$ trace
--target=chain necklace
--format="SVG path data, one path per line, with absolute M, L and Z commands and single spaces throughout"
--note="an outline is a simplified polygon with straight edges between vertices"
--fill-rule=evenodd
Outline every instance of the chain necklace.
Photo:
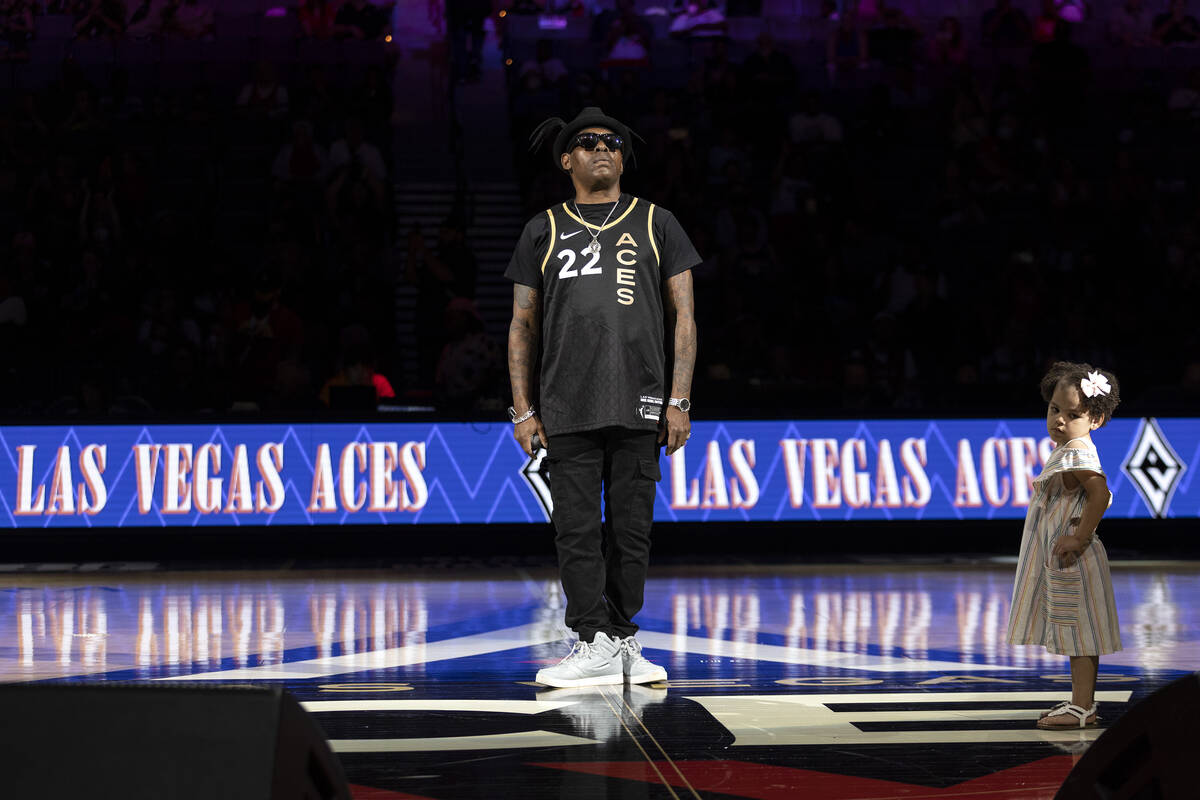
M 577 201 L 572 201 L 575 208 L 576 214 L 585 226 L 591 236 L 591 242 L 584 248 L 582 252 L 592 254 L 598 254 L 602 248 L 598 240 L 599 233 L 604 229 L 616 208 L 619 203 L 619 198 L 614 203 L 601 225 L 594 228 L 595 232 L 592 233 L 593 226 L 585 221 L 583 216 L 578 207 Z

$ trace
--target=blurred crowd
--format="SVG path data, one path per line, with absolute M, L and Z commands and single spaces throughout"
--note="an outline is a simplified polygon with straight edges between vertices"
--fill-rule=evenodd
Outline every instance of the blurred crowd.
M 704 259 L 695 271 L 701 349 L 693 398 L 706 414 L 1007 413 L 1037 405 L 1035 385 L 1048 360 L 1065 357 L 1099 364 L 1120 374 L 1128 409 L 1150 414 L 1194 413 L 1200 406 L 1200 337 L 1190 319 L 1200 278 L 1200 58 L 1187 59 L 1199 32 L 1188 3 L 1045 1 L 1038 12 L 998 0 L 973 19 L 915 17 L 886 2 L 825 2 L 805 45 L 735 24 L 762 12 L 758 4 L 701 2 L 647 15 L 629 1 L 553 7 L 587 19 L 588 50 L 553 38 L 514 43 L 495 7 L 446 0 L 455 77 L 479 79 L 483 24 L 506 38 L 509 119 L 526 218 L 564 198 L 569 186 L 543 153 L 531 159 L 524 143 L 533 124 L 593 104 L 628 122 L 642 139 L 623 185 L 676 213 Z M 486 335 L 508 321 L 484 319 L 473 299 L 483 275 L 459 207 L 434 231 L 395 231 L 394 88 L 384 62 L 352 72 L 314 63 L 245 65 L 236 81 L 146 85 L 120 66 L 92 73 L 68 58 L 45 89 L 0 88 L 0 411 L 9 415 L 84 417 L 369 408 L 394 396 L 465 414 L 491 413 L 506 400 L 504 342 Z M 104 35 L 105 19 L 145 23 L 208 37 L 202 0 L 52 3 L 76 20 L 75 36 Z M 386 37 L 386 17 L 373 3 L 305 1 L 289 10 L 302 37 Z M 3 7 L 8 55 L 18 53 L 45 6 L 10 0 Z M 397 289 L 415 287 L 413 306 L 396 309 Z M 664 66 L 663 47 L 683 53 L 680 70 Z M 408 354 L 396 332 L 406 324 L 417 333 Z M 445 142 L 408 142 L 404 147 L 432 150 Z M 526 1 L 503 10 L 544 12 Z
M 1071 358 L 1105 366 L 1121 375 L 1129 406 L 1152 414 L 1193 413 L 1200 407 L 1200 337 L 1190 317 L 1200 280 L 1200 57 L 1191 68 L 1169 65 L 1156 55 L 1139 62 L 1138 50 L 1189 47 L 1200 30 L 1183 0 L 1152 9 L 1138 0 L 1116 3 L 1107 17 L 1081 3 L 1046 0 L 1035 17 L 1002 0 L 982 12 L 972 32 L 954 15 L 923 25 L 891 3 L 824 4 L 825 47 L 781 45 L 766 28 L 752 42 L 731 40 L 704 2 L 680 11 L 662 38 L 691 37 L 683 81 L 666 81 L 656 67 L 659 44 L 629 2 L 619 0 L 607 20 L 596 17 L 594 63 L 580 65 L 548 38 L 513 67 L 513 126 L 529 214 L 559 199 L 568 188 L 544 157 L 532 162 L 520 150 L 530 127 L 548 115 L 593 104 L 625 121 L 644 139 L 622 185 L 674 211 L 705 259 L 695 271 L 700 345 L 695 402 L 726 413 L 1000 411 L 1037 405 L 1036 381 L 1052 359 Z M 680 33 L 679 18 L 709 13 L 702 34 Z M 1076 44 L 1086 30 L 1093 45 Z
M 262 18 L 299 37 L 314 39 L 383 40 L 391 33 L 395 3 L 364 0 L 301 0 L 297 3 L 281 3 L 263 12 L 259 5 L 223 0 L 219 8 L 214 0 L 5 0 L 0 6 L 0 45 L 4 59 L 16 60 L 28 57 L 28 43 L 39 35 L 39 16 L 68 21 L 69 29 L 64 32 L 76 39 L 149 38 L 210 39 L 214 37 L 217 18 L 223 14 L 226 18 Z M 258 34 L 258 28 L 249 28 L 243 19 L 236 29 Z M 59 36 L 59 28 L 54 24 L 52 33 Z
M 327 66 L 308 65 L 286 78 L 268 61 L 247 69 L 242 85 L 190 85 L 141 91 L 128 72 L 116 66 L 104 85 L 69 58 L 45 90 L 7 92 L 0 110 L 0 345 L 0 408 L 8 413 L 57 417 L 318 409 L 337 402 L 345 387 L 376 387 L 368 405 L 395 392 L 384 377 L 396 358 L 390 159 L 392 94 L 385 68 L 373 64 L 341 83 L 331 80 Z

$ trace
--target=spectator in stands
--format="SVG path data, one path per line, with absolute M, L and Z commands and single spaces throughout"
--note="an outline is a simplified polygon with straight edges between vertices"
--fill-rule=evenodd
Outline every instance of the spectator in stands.
M 649 27 L 631 10 L 626 10 L 620 14 L 609 30 L 604 42 L 605 52 L 599 64 L 603 67 L 644 67 L 649 64 L 650 46 L 652 35 Z
M 276 154 L 271 171 L 272 176 L 281 182 L 290 183 L 316 183 L 324 180 L 329 168 L 329 160 L 324 148 L 314 140 L 311 123 L 301 120 L 293 123 L 291 138 Z
M 77 37 L 84 39 L 119 36 L 125 32 L 126 10 L 121 0 L 78 0 L 74 6 L 74 32 Z
M 18 291 L 13 278 L 8 272 L 0 271 L 0 341 L 10 345 L 11 328 L 5 327 L 19 328 L 25 326 L 28 318 L 27 310 L 24 299 Z
M 460 81 L 477 80 L 481 73 L 483 48 L 485 36 L 484 24 L 491 11 L 491 0 L 445 0 L 446 23 L 451 36 L 454 79 Z
M 1149 14 L 1144 5 L 1144 0 L 1125 0 L 1113 13 L 1108 24 L 1108 39 L 1111 44 L 1136 47 L 1150 44 L 1152 28 Z
M 141 0 L 135 6 L 129 16 L 126 26 L 126 33 L 130 38 L 140 39 L 158 35 L 161 31 L 161 14 L 167 0 Z
M 300 118 L 310 120 L 313 124 L 315 134 L 318 140 L 327 141 L 334 137 L 345 116 L 344 106 L 346 105 L 342 90 L 334 84 L 330 77 L 330 70 L 325 64 L 313 63 L 307 67 L 307 79 L 291 92 L 290 105 L 293 114 Z
M 1193 120 L 1200 119 L 1200 68 L 1194 68 L 1189 71 L 1186 83 L 1173 89 L 1167 98 L 1167 107 L 1172 116 L 1177 119 L 1188 119 Z
M 637 118 L 635 124 L 637 129 L 646 140 L 648 150 L 655 157 L 646 159 L 657 166 L 661 164 L 659 156 L 666 145 L 666 139 L 673 123 L 668 93 L 666 89 L 660 88 L 654 91 L 648 109 L 644 110 Z
M 1000 47 L 1018 47 L 1029 43 L 1032 29 L 1027 16 L 1009 0 L 997 0 L 996 5 L 984 13 L 981 20 L 982 39 L 985 44 Z
M 707 53 L 703 60 L 703 82 L 712 125 L 717 128 L 727 125 L 741 129 L 745 127 L 746 119 L 742 107 L 745 100 L 738 85 L 739 69 L 730 57 L 729 40 L 718 38 L 710 41 L 706 49 Z
M 163 34 L 188 39 L 202 39 L 211 35 L 213 28 L 213 8 L 200 0 L 167 0 L 162 12 Z
M 615 4 L 610 6 L 605 3 L 595 3 L 595 12 L 589 32 L 589 41 L 595 44 L 603 44 L 617 21 L 625 12 L 636 13 L 635 0 L 616 0 Z
M 928 55 L 929 61 L 934 65 L 942 67 L 959 67 L 966 64 L 968 56 L 968 49 L 959 18 L 952 16 L 945 16 L 941 21 L 936 32 L 929 42 Z
M 435 402 L 440 410 L 462 413 L 501 408 L 501 400 L 507 388 L 503 353 L 499 345 L 486 333 L 483 319 L 473 301 L 465 297 L 456 297 L 447 304 L 445 316 L 446 343 L 440 354 L 435 375 Z
M 115 205 L 120 208 L 132 227 L 136 228 L 144 221 L 150 202 L 150 186 L 139 157 L 131 150 L 127 150 L 120 156 L 118 168 L 115 170 L 113 196 Z
M 749 93 L 752 102 L 756 105 L 778 106 L 790 101 L 796 80 L 796 71 L 790 58 L 776 47 L 775 38 L 768 32 L 764 31 L 757 37 L 755 50 L 746 57 L 741 66 L 742 76 L 740 83 Z
M 74 102 L 68 116 L 62 125 L 62 130 L 67 133 L 86 133 L 98 131 L 107 127 L 107 121 L 99 110 L 94 90 L 90 87 L 81 87 L 74 92 Z
M 1045 104 L 1047 112 L 1056 115 L 1067 114 L 1077 109 L 1082 97 L 1082 91 L 1089 78 L 1090 63 L 1087 52 L 1071 40 L 1071 25 L 1060 19 L 1056 24 L 1054 40 L 1035 45 L 1032 61 L 1036 90 Z
M 826 42 L 826 67 L 831 76 L 867 66 L 870 57 L 867 31 L 853 9 L 848 9 L 838 16 L 829 18 L 835 21 L 830 27 Z
M 243 116 L 252 119 L 265 120 L 278 120 L 287 115 L 289 104 L 288 90 L 277 78 L 275 68 L 270 62 L 264 60 L 257 63 L 254 79 L 243 86 L 237 98 L 236 105 Z
M 350 166 L 364 171 L 373 179 L 381 184 L 387 179 L 387 167 L 379 148 L 366 139 L 362 120 L 357 117 L 348 117 L 344 125 L 345 137 L 335 141 L 330 148 L 329 157 L 331 166 L 335 169 L 345 166 Z
M 793 144 L 800 145 L 819 143 L 837 143 L 843 141 L 843 127 L 838 118 L 824 109 L 818 92 L 810 90 L 802 95 L 799 106 L 792 114 L 788 122 L 788 131 L 790 140 Z
M 568 74 L 567 68 L 563 61 L 554 54 L 552 41 L 545 39 L 539 39 L 536 44 L 534 58 L 524 61 L 519 70 L 518 77 L 521 87 L 525 91 L 536 92 L 545 89 L 563 88 Z
M 22 168 L 15 162 L 16 148 L 6 144 L 0 145 L 0 242 L 8 242 L 11 236 L 23 223 L 23 215 L 26 198 L 20 172 Z M 0 115 L 0 131 L 7 122 L 4 117 Z
M 724 251 L 737 250 L 757 253 L 767 246 L 768 242 L 766 218 L 752 201 L 750 192 L 744 184 L 733 184 L 724 193 L 724 200 L 714 216 L 713 225 L 715 242 Z M 725 259 L 725 252 L 721 258 Z
M 390 131 L 389 126 L 392 119 L 394 98 L 392 88 L 388 82 L 384 69 L 378 63 L 371 63 L 367 67 L 362 81 L 351 89 L 348 98 L 348 105 L 355 115 L 362 117 L 367 137 L 383 148 L 387 147 Z
M 132 38 L 140 39 L 163 35 L 166 26 L 164 16 L 167 10 L 170 0 L 142 0 L 129 17 L 125 33 Z
M 132 120 L 139 120 L 145 112 L 145 104 L 140 97 L 130 90 L 130 72 L 123 66 L 115 66 L 109 80 L 108 90 L 100 97 L 100 114 L 115 125 L 126 125 Z
M 1164 46 L 1195 44 L 1200 38 L 1200 25 L 1194 16 L 1187 14 L 1186 0 L 1171 0 L 1169 10 L 1155 17 L 1153 25 L 1153 40 Z
M 110 187 L 107 191 L 92 191 L 86 180 L 84 186 L 84 197 L 79 220 L 79 240 L 82 246 L 103 254 L 110 254 L 120 246 L 122 233 L 120 217 L 113 202 L 113 191 Z
M 361 255 L 363 264 L 377 258 L 385 244 L 388 227 L 387 213 L 386 168 L 377 148 L 362 139 L 361 126 L 356 121 L 347 123 L 347 138 L 334 144 L 337 153 L 331 181 L 326 190 L 326 205 L 339 250 L 356 257 Z
M 441 262 L 449 267 L 452 278 L 449 288 L 453 296 L 474 299 L 476 294 L 476 285 L 478 270 L 476 257 L 467 240 L 467 227 L 465 217 L 460 213 L 452 213 L 442 224 L 439 230 L 437 257 Z
M 29 58 L 29 41 L 33 39 L 35 32 L 33 14 L 33 3 L 26 0 L 9 0 L 5 8 L 0 9 L 0 60 L 23 61 Z
M 388 378 L 378 371 L 370 334 L 366 326 L 355 323 L 344 327 L 339 336 L 338 371 L 326 381 L 319 393 L 320 402 L 329 407 L 336 401 L 336 388 L 341 387 L 359 386 L 375 388 L 375 402 L 396 397 L 395 392 Z
M 459 214 L 453 214 L 441 224 L 436 252 L 429 252 L 419 226 L 410 232 L 406 273 L 406 279 L 419 290 L 415 316 L 421 379 L 427 387 L 433 385 L 437 360 L 446 341 L 444 329 L 446 307 L 453 297 L 474 298 L 478 268 L 476 258 L 466 241 L 465 222 Z
M 303 320 L 283 298 L 282 283 L 272 269 L 263 269 L 253 279 L 248 294 L 233 309 L 234 348 L 232 362 L 239 375 L 239 385 L 245 390 L 243 394 L 259 399 L 269 393 L 275 380 L 280 361 L 297 358 L 305 340 Z
M 750 165 L 750 157 L 741 138 L 738 134 L 733 122 L 725 122 L 720 128 L 716 136 L 717 141 L 708 148 L 707 181 L 710 186 L 731 186 L 740 184 L 744 179 Z
M 338 10 L 335 18 L 334 35 L 340 38 L 373 41 L 381 39 L 386 32 L 389 20 L 386 12 L 364 0 L 347 0 Z
M 1039 13 L 1033 23 L 1031 39 L 1034 44 L 1045 44 L 1054 41 L 1059 20 L 1058 3 L 1054 0 L 1042 0 Z
M 886 66 L 893 67 L 912 64 L 917 55 L 917 45 L 922 35 L 918 26 L 897 5 L 881 5 L 880 22 L 870 33 L 870 50 L 872 57 Z
M 910 408 L 919 405 L 918 376 L 915 359 L 894 315 L 886 310 L 875 314 L 869 329 L 869 334 L 863 344 L 863 354 L 871 385 L 877 396 L 877 407 Z
M 669 28 L 670 35 L 677 38 L 700 39 L 728 36 L 728 24 L 723 13 L 715 0 L 689 0 L 682 10 L 674 17 Z
M 912 298 L 903 309 L 899 317 L 903 338 L 910 343 L 911 351 L 917 373 L 924 380 L 940 386 L 949 380 L 949 364 L 944 331 L 954 329 L 956 324 L 953 307 L 945 298 L 945 286 L 930 267 L 922 265 L 915 268 L 913 275 L 914 282 Z
M 314 39 L 328 39 L 334 36 L 337 8 L 331 0 L 301 0 L 297 14 L 303 36 Z

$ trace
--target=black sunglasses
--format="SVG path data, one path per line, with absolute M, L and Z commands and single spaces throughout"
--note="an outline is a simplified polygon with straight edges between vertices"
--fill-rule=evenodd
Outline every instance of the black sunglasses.
M 623 150 L 624 140 L 620 135 L 613 133 L 603 133 L 585 132 L 577 135 L 574 140 L 572 148 L 581 147 L 589 152 L 595 150 L 599 142 L 603 142 L 609 151 L 617 152 Z

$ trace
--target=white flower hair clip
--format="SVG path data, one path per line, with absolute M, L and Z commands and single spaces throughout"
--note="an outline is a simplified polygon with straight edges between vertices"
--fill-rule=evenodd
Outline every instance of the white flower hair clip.
M 1097 396 L 1108 395 L 1111 391 L 1111 387 L 1106 377 L 1100 371 L 1088 372 L 1087 377 L 1081 380 L 1081 388 L 1085 396 L 1089 398 Z

